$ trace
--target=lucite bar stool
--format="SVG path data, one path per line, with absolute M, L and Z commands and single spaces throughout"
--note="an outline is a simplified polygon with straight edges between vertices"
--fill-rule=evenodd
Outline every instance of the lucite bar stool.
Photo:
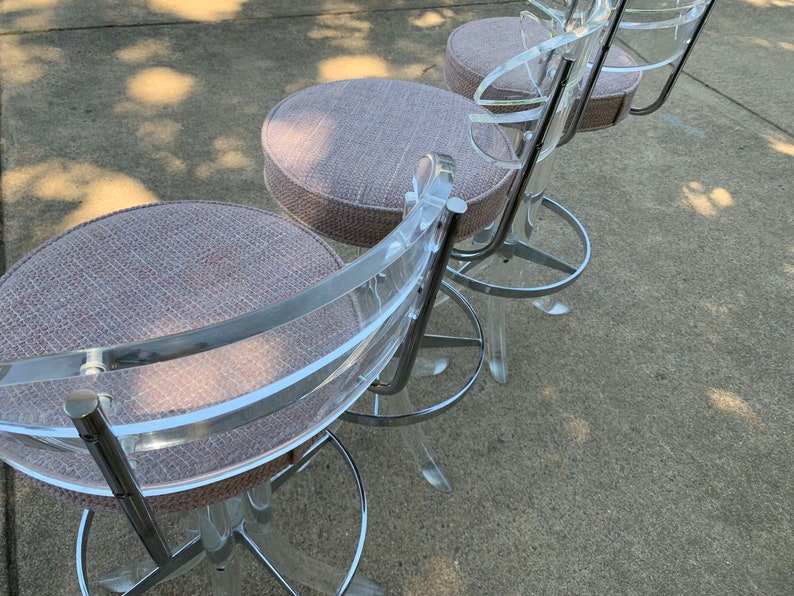
M 602 67 L 602 74 L 606 77 L 636 69 L 646 73 L 667 69 L 667 75 L 662 78 L 662 84 L 641 104 L 632 104 L 629 114 L 634 115 L 648 115 L 658 110 L 668 99 L 698 39 L 717 0 L 625 0 L 617 6 L 623 9 L 616 17 L 618 24 L 613 47 L 621 46 L 629 51 L 637 66 L 627 67 L 607 57 Z
M 508 60 L 526 50 L 576 26 L 585 18 L 590 3 L 528 0 L 528 9 L 519 15 L 474 20 L 459 27 L 447 39 L 444 80 L 450 90 L 466 97 L 473 97 L 486 76 Z M 576 131 L 597 130 L 613 126 L 626 118 L 641 79 L 641 70 L 633 68 L 637 64 L 628 53 L 611 45 L 617 13 L 623 11 L 620 6 L 612 12 L 602 41 L 591 56 L 592 60 L 583 88 L 568 118 L 565 134 L 556 142 L 558 146 L 568 141 Z M 538 81 L 529 73 L 515 69 L 491 83 L 478 102 L 489 107 L 494 113 L 508 113 L 517 109 L 508 101 L 513 98 L 537 93 Z M 570 308 L 558 295 L 541 289 L 545 284 L 538 284 L 538 295 L 530 301 L 546 314 L 558 315 L 568 313 Z M 516 287 L 521 285 L 522 270 L 519 259 L 510 258 L 513 274 L 509 277 L 503 268 L 500 282 L 507 283 L 511 276 Z M 606 73 L 599 70 L 608 55 L 610 64 L 619 65 L 627 70 Z M 491 318 L 500 317 L 505 305 L 490 301 Z M 495 377 L 506 381 L 507 371 L 499 372 L 497 359 L 490 359 Z M 523 139 L 519 128 L 513 136 L 519 153 Z M 537 241 L 538 229 L 535 221 L 528 224 L 534 236 L 533 243 Z M 485 273 L 479 273 L 478 278 L 487 285 Z M 576 276 L 575 266 L 569 273 Z M 502 325 L 495 322 L 495 329 Z M 525 262 L 524 268 L 532 266 Z
M 378 584 L 354 576 L 364 543 L 367 507 L 361 480 L 349 455 L 327 428 L 373 384 L 379 392 L 404 383 L 404 372 L 386 376 L 382 371 L 396 357 L 398 372 L 411 367 L 435 291 L 440 284 L 463 203 L 434 193 L 450 189 L 434 181 L 452 168 L 435 155 L 420 159 L 417 201 L 390 235 L 348 266 L 323 240 L 301 226 L 265 211 L 226 203 L 176 202 L 139 207 L 96 219 L 59 235 L 17 263 L 0 280 L 0 457 L 50 494 L 84 508 L 77 541 L 77 570 L 81 591 L 87 595 L 95 584 L 110 591 L 137 594 L 183 573 L 205 559 L 211 564 L 214 594 L 239 593 L 239 574 L 233 571 L 240 545 L 287 591 L 295 595 L 297 582 L 328 593 L 381 594 Z M 347 569 L 338 570 L 295 550 L 279 535 L 272 522 L 271 491 L 304 466 L 325 443 L 334 446 L 352 472 L 360 505 L 360 525 Z M 150 556 L 98 574 L 93 571 L 102 553 L 89 552 L 91 526 L 97 511 L 122 511 Z M 176 548 L 165 539 L 159 518 L 174 511 L 187 512 L 186 539 Z
M 308 88 L 287 98 L 273 108 L 262 126 L 265 182 L 276 202 L 292 217 L 331 240 L 353 247 L 369 248 L 391 232 L 400 221 L 406 192 L 398 180 L 410 176 L 410 164 L 427 149 L 418 149 L 421 144 L 453 157 L 458 168 L 454 180 L 455 195 L 466 198 L 467 211 L 461 222 L 459 236 L 469 235 L 498 216 L 513 173 L 486 163 L 472 150 L 465 132 L 465 119 L 472 109 L 486 111 L 447 91 L 410 82 L 365 79 L 344 81 Z M 449 395 L 442 396 L 435 409 L 413 410 L 407 388 L 379 402 L 377 416 L 373 409 L 351 412 L 347 420 L 374 426 L 399 426 L 405 442 L 426 480 L 437 489 L 448 493 L 452 485 L 429 444 L 420 423 L 446 408 Z M 509 152 L 509 140 L 495 127 L 481 142 Z M 476 350 L 476 330 L 473 337 L 448 340 L 454 352 Z M 440 107 L 434 119 L 418 106 Z M 391 122 L 380 122 L 389 113 Z M 447 134 L 458 127 L 461 134 Z
M 669 96 L 712 10 L 715 0 L 620 0 L 613 4 L 612 13 L 602 43 L 590 58 L 591 67 L 585 89 L 560 144 L 568 142 L 576 132 L 592 131 L 617 125 L 629 115 L 647 115 L 659 109 Z M 469 22 L 456 29 L 448 38 L 443 78 L 449 89 L 466 97 L 471 97 L 483 79 L 498 65 L 550 36 L 549 28 L 564 29 L 577 21 L 575 15 L 587 9 L 588 5 L 566 0 L 527 0 L 528 6 L 549 16 L 543 23 L 531 18 L 527 11 L 518 16 L 496 17 Z M 642 73 L 656 70 L 670 65 L 669 73 L 657 93 L 642 106 L 633 103 L 640 85 Z M 488 96 L 493 99 L 507 99 L 517 92 L 531 92 L 531 81 L 514 76 L 492 86 Z
M 464 220 L 461 234 L 476 246 L 458 246 L 452 257 L 465 261 L 465 270 L 455 273 L 455 281 L 463 281 L 498 251 L 507 236 L 522 205 L 529 173 L 539 182 L 550 167 L 550 154 L 561 132 L 559 111 L 568 114 L 585 67 L 571 69 L 573 75 L 545 127 L 550 134 L 533 134 L 533 130 L 541 121 L 542 109 L 558 79 L 552 71 L 561 54 L 570 50 L 574 58 L 592 50 L 609 13 L 605 2 L 596 2 L 591 13 L 581 17 L 582 27 L 573 32 L 551 29 L 550 39 L 523 52 L 521 58 L 489 81 L 489 86 L 512 76 L 525 76 L 528 66 L 541 74 L 541 92 L 522 93 L 510 99 L 510 107 L 522 111 L 499 120 L 491 112 L 493 101 L 482 106 L 456 99 L 456 94 L 415 84 L 383 80 L 355 80 L 312 87 L 292 95 L 272 109 L 263 127 L 266 182 L 274 197 L 287 212 L 313 228 L 349 244 L 367 244 L 364 236 L 380 226 L 387 230 L 389 205 L 376 203 L 371 197 L 387 197 L 392 204 L 399 200 L 396 190 L 388 187 L 415 145 L 426 143 L 466 160 L 469 177 L 454 192 L 476 206 L 469 211 L 484 216 Z M 589 248 L 583 229 L 568 211 L 553 207 L 574 230 L 575 239 L 583 245 L 580 264 L 572 265 L 531 249 L 528 258 L 544 261 L 564 270 L 567 279 L 552 287 L 535 290 L 532 299 L 557 290 L 576 279 L 586 264 Z M 357 170 L 360 179 L 336 176 L 337 161 L 350 159 L 350 147 L 359 147 L 381 166 L 373 171 L 367 161 Z M 505 334 L 502 328 L 498 334 L 489 333 L 489 364 L 497 379 L 504 382 L 505 365 L 498 339 Z M 509 124 L 526 143 L 518 159 L 502 124 Z M 513 241 L 505 252 L 523 254 L 523 247 Z M 377 135 L 366 133 L 376 129 Z
M 461 224 L 461 236 L 476 245 L 463 245 L 453 252 L 453 258 L 465 261 L 466 270 L 455 273 L 456 282 L 499 251 L 523 205 L 527 182 L 533 174 L 538 182 L 550 168 L 550 151 L 561 134 L 560 119 L 568 114 L 587 63 L 576 59 L 591 54 L 610 13 L 606 1 L 596 0 L 575 31 L 552 30 L 553 38 L 525 51 L 519 61 L 504 70 L 503 75 L 531 67 L 542 72 L 542 90 L 510 99 L 512 107 L 520 106 L 523 112 L 507 116 L 516 125 L 531 123 L 518 133 L 527 142 L 517 159 L 512 140 L 499 125 L 509 121 L 496 119 L 488 109 L 449 91 L 409 82 L 380 79 L 348 80 L 310 87 L 285 98 L 269 112 L 262 129 L 266 184 L 273 197 L 288 214 L 320 233 L 345 244 L 366 247 L 390 230 L 398 219 L 403 192 L 393 184 L 404 175 L 405 166 L 422 147 L 430 147 L 454 157 L 462 172 L 456 179 L 453 193 L 466 201 L 469 209 Z M 582 262 L 574 266 L 530 248 L 531 257 L 565 270 L 570 282 L 577 278 L 587 261 L 589 245 L 581 227 L 568 212 L 553 206 L 571 226 L 583 250 Z M 564 80 L 553 72 L 563 54 L 574 56 L 565 86 L 544 122 L 541 115 L 557 84 Z M 499 380 L 504 381 L 502 350 L 490 349 L 489 362 L 495 363 Z M 534 298 L 562 287 L 556 286 L 535 292 Z M 545 131 L 534 135 L 533 128 L 542 121 Z M 512 241 L 508 251 L 524 250 Z M 489 348 L 496 345 L 486 333 Z M 354 162 L 356 169 L 343 167 Z
M 497 67 L 522 52 L 564 31 L 567 23 L 575 24 L 577 2 L 554 3 L 530 1 L 528 5 L 532 12 L 526 10 L 519 15 L 487 18 L 468 22 L 454 30 L 447 41 L 444 69 L 444 80 L 449 90 L 472 99 L 483 79 Z M 641 71 L 632 69 L 637 64 L 630 54 L 616 46 L 609 49 L 609 63 L 632 70 L 599 73 L 598 67 L 592 71 L 599 74 L 593 78 L 594 87 L 588 91 L 589 98 L 581 103 L 583 110 L 575 128 L 581 131 L 602 129 L 615 125 L 626 117 L 641 79 Z M 489 99 L 508 99 L 519 94 L 534 93 L 533 82 L 518 70 L 493 83 L 485 96 Z M 491 106 L 494 112 L 512 112 L 509 106 Z M 546 18 L 538 19 L 532 15 L 543 14 Z
M 659 108 L 668 96 L 704 24 L 713 4 L 702 0 L 692 0 L 688 2 L 627 0 L 615 4 L 601 42 L 590 56 L 591 63 L 580 95 L 566 122 L 566 130 L 557 142 L 558 146 L 568 143 L 577 132 L 596 130 L 616 125 L 630 114 L 648 114 Z M 501 17 L 474 21 L 457 28 L 448 39 L 444 76 L 451 91 L 474 98 L 478 88 L 499 63 L 562 31 L 575 27 L 590 10 L 588 3 L 548 0 L 529 0 L 529 9 L 517 17 Z M 488 89 L 477 97 L 478 104 L 487 106 L 497 115 L 518 109 L 510 105 L 511 98 L 534 92 L 538 84 L 533 75 L 516 69 L 511 75 L 492 80 Z M 520 278 L 529 274 L 527 260 L 551 269 L 561 265 L 557 260 L 524 259 L 506 258 L 501 262 L 513 268 L 500 267 L 497 273 L 492 269 L 477 273 L 476 289 L 494 295 L 510 296 L 508 292 L 490 289 L 509 279 L 513 287 L 525 285 Z M 633 105 L 643 74 L 669 64 L 672 69 L 657 98 L 643 107 Z M 556 293 L 544 292 L 543 285 L 538 285 L 540 295 L 532 302 L 548 314 L 565 314 L 571 309 Z M 497 331 L 504 328 L 504 304 L 493 298 L 488 299 L 488 336 L 498 338 Z M 528 213 L 525 251 L 538 250 L 538 211 Z M 506 367 L 503 371 L 497 355 L 488 359 L 495 378 L 507 379 Z M 542 206 L 551 206 L 555 203 L 545 194 L 536 201 Z M 544 186 L 535 184 L 532 193 L 543 193 Z M 516 152 L 520 151 L 521 135 L 516 133 Z M 564 280 L 546 285 L 553 287 L 568 285 Z M 505 344 L 494 340 L 496 353 Z M 578 268 L 570 267 L 570 274 L 576 278 Z

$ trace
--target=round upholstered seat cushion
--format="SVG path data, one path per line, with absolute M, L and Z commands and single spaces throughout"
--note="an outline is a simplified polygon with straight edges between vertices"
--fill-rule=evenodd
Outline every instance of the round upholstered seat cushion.
M 381 79 L 357 79 L 330 83 L 307 88 L 284 99 L 269 112 L 262 129 L 265 182 L 276 202 L 292 216 L 323 235 L 350 245 L 368 247 L 374 245 L 401 222 L 405 192 L 410 191 L 413 171 L 420 158 L 431 151 L 453 156 L 457 166 L 452 194 L 465 200 L 469 207 L 461 222 L 460 237 L 466 237 L 493 221 L 502 207 L 513 172 L 489 164 L 472 149 L 466 126 L 470 113 L 488 113 L 472 102 L 446 90 L 411 82 Z M 511 155 L 510 143 L 497 126 L 478 132 L 478 142 L 498 155 Z
M 295 223 L 259 209 L 211 202 L 173 202 L 134 208 L 88 222 L 58 236 L 21 260 L 0 279 L 0 360 L 9 361 L 52 353 L 133 342 L 203 327 L 259 309 L 301 291 L 340 269 L 344 263 L 318 236 Z M 306 366 L 359 330 L 359 311 L 354 303 L 343 300 L 276 329 L 225 347 L 148 366 L 71 379 L 2 387 L 0 397 L 4 420 L 57 427 L 71 427 L 62 405 L 69 392 L 82 387 L 114 396 L 107 414 L 112 425 L 157 422 L 175 416 L 194 413 L 199 419 L 207 409 L 253 391 Z M 137 478 L 156 511 L 188 509 L 234 496 L 278 472 L 299 457 L 335 411 L 342 411 L 347 404 L 333 403 L 334 395 L 320 391 L 244 426 L 164 448 L 131 453 Z M 52 491 L 84 507 L 114 509 L 116 500 L 100 494 L 107 487 L 94 461 L 88 455 L 29 448 L 10 439 L 0 442 L 4 457 L 33 469 L 42 476 L 84 487 L 85 491 L 75 492 L 51 486 Z M 199 482 L 189 491 L 173 489 L 221 470 L 231 471 L 229 480 Z
M 471 98 L 484 78 L 499 66 L 525 50 L 549 38 L 549 33 L 537 22 L 527 19 L 520 25 L 518 17 L 496 17 L 472 21 L 459 27 L 448 37 L 444 70 L 444 80 L 450 90 L 463 96 Z M 641 79 L 640 71 L 626 71 L 622 72 L 602 71 L 597 80 L 577 130 L 582 131 L 595 130 L 615 125 L 627 116 Z M 487 91 L 487 99 L 507 99 L 526 96 L 534 92 L 531 81 L 521 69 L 515 69 L 497 80 Z M 632 58 L 617 46 L 613 46 L 608 54 L 606 64 L 610 66 L 629 68 L 636 65 Z

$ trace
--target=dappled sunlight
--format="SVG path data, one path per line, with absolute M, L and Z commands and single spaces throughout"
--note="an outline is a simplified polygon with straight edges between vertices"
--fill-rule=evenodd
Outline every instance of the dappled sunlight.
M 770 8 L 774 7 L 781 8 L 794 7 L 794 0 L 743 0 L 748 4 L 755 7 L 760 8 Z
M 293 83 L 286 91 L 291 93 L 317 81 L 322 83 L 353 78 L 397 78 L 407 80 L 417 80 L 437 65 L 427 62 L 426 48 L 411 47 L 409 51 L 420 52 L 423 61 L 412 62 L 402 61 L 400 65 L 392 65 L 385 59 L 372 52 L 373 24 L 356 13 L 322 15 L 317 17 L 315 27 L 306 34 L 310 39 L 322 41 L 327 46 L 341 50 L 342 54 L 321 60 L 318 64 L 318 79 L 314 81 L 302 81 Z M 409 20 L 410 26 L 418 28 L 431 28 L 443 25 L 456 14 L 450 9 L 427 10 Z M 398 48 L 405 40 L 397 38 L 395 44 Z
M 36 165 L 11 169 L 4 173 L 3 183 L 4 200 L 12 204 L 30 200 L 49 201 L 60 201 L 75 204 L 74 208 L 62 221 L 62 229 L 67 229 L 90 219 L 122 209 L 144 204 L 159 202 L 156 197 L 138 181 L 126 175 L 108 170 L 86 162 L 74 162 L 58 159 L 52 159 Z
M 323 60 L 318 63 L 318 77 L 320 82 L 325 83 L 333 81 L 357 78 L 387 78 L 391 75 L 388 63 L 379 57 L 371 55 L 350 55 L 336 57 Z
M 303 148 L 311 153 L 307 157 L 320 161 L 328 151 L 335 128 L 334 124 L 321 110 L 313 113 L 307 112 L 304 121 L 299 123 L 293 123 L 275 118 L 268 121 L 268 127 L 273 128 L 272 138 L 289 138 L 294 139 L 294 145 Z
M 139 126 L 137 133 L 138 137 L 156 146 L 164 146 L 171 145 L 176 139 L 182 128 L 182 124 L 173 120 L 165 119 L 157 119 L 144 122 Z
M 356 50 L 360 51 L 368 47 L 368 37 L 373 27 L 371 23 L 351 14 L 333 14 L 316 17 L 318 25 L 307 34 L 310 39 L 326 41 L 331 46 L 351 51 Z
M 232 18 L 237 15 L 247 0 L 148 0 L 148 6 L 154 12 L 172 15 L 184 19 L 202 21 L 214 21 Z
M 727 306 L 724 305 L 712 300 L 707 300 L 703 302 L 704 308 L 712 315 L 716 317 L 722 317 L 729 314 L 730 310 Z
M 173 154 L 170 150 L 182 128 L 181 124 L 172 120 L 164 119 L 157 119 L 144 122 L 138 127 L 137 136 L 144 144 L 144 148 L 149 150 L 155 158 L 161 161 L 168 172 L 172 174 L 185 174 L 188 169 L 187 164 L 180 158 Z
M 780 41 L 774 42 L 764 39 L 760 38 L 751 38 L 752 43 L 766 48 L 777 49 L 781 49 L 789 51 L 794 51 L 794 43 L 784 41 Z
M 548 385 L 541 388 L 538 392 L 538 398 L 542 401 L 548 403 L 555 403 L 559 401 L 560 397 L 559 393 L 559 389 L 555 386 Z
M 39 79 L 45 75 L 49 64 L 62 61 L 62 51 L 54 47 L 24 43 L 21 37 L 11 36 L 4 36 L 0 41 L 0 71 L 4 85 L 23 85 L 31 83 Z
M 153 152 L 153 157 L 161 161 L 166 170 L 171 174 L 186 174 L 188 167 L 184 160 L 170 152 L 163 150 Z
M 197 84 L 196 78 L 167 67 L 152 67 L 143 69 L 128 79 L 126 88 L 128 100 L 120 102 L 115 108 L 117 112 L 141 115 L 153 115 L 163 108 L 177 106 L 190 96 Z
M 567 432 L 572 440 L 577 443 L 585 443 L 591 438 L 591 426 L 586 420 L 579 418 L 572 417 L 565 420 L 565 424 Z
M 430 28 L 442 25 L 446 22 L 448 18 L 454 16 L 454 12 L 449 9 L 443 9 L 439 10 L 431 10 L 424 13 L 418 17 L 410 19 L 410 24 L 420 28 Z
M 732 296 L 729 302 L 725 303 L 712 299 L 703 300 L 699 302 L 699 317 L 698 330 L 703 340 L 715 346 L 724 346 L 726 339 L 726 332 L 732 324 L 732 315 L 747 307 L 747 298 L 741 290 L 737 290 Z
M 442 46 L 438 52 L 430 51 L 424 46 L 415 42 L 408 38 L 403 38 L 395 42 L 394 46 L 395 50 L 407 55 L 417 56 L 418 61 L 412 62 L 406 60 L 392 65 L 393 76 L 400 79 L 417 81 L 426 76 L 428 72 L 437 71 L 433 74 L 440 75 L 445 61 L 444 49 Z
M 124 62 L 131 63 L 143 63 L 155 60 L 165 60 L 174 58 L 175 56 L 168 41 L 151 39 L 145 39 L 119 50 L 115 53 L 116 57 Z
M 766 139 L 770 148 L 774 151 L 789 156 L 794 157 L 794 143 L 791 142 L 790 138 L 777 134 L 767 134 Z
M 725 188 L 719 187 L 715 187 L 709 190 L 703 184 L 693 181 L 683 188 L 680 202 L 684 205 L 693 209 L 702 216 L 709 217 L 714 217 L 723 210 L 734 205 L 734 201 L 731 195 Z
M 143 184 L 125 175 L 117 173 L 104 173 L 86 187 L 84 197 L 79 207 L 68 217 L 64 219 L 64 226 L 72 227 L 85 221 L 120 210 L 140 205 L 158 202 L 157 198 L 147 190 Z
M 196 169 L 196 176 L 203 180 L 207 179 L 217 172 L 224 170 L 250 168 L 254 166 L 254 161 L 242 152 L 245 146 L 243 142 L 238 139 L 227 136 L 223 136 L 216 139 L 213 143 L 213 147 L 216 153 L 216 159 L 212 162 L 200 164 Z
M 138 102 L 160 106 L 176 105 L 184 101 L 190 94 L 196 83 L 196 78 L 179 72 L 167 67 L 151 67 L 143 70 L 130 79 L 127 84 L 127 92 L 129 97 Z
M 422 563 L 418 571 L 407 577 L 402 593 L 408 595 L 425 595 L 432 594 L 436 596 L 457 596 L 465 592 L 465 586 L 457 560 L 441 555 L 433 555 Z
M 11 31 L 25 31 L 46 29 L 52 27 L 54 23 L 54 10 L 59 0 L 0 0 L 0 15 L 4 16 L 4 20 L 7 24 L 3 29 Z
M 740 418 L 745 422 L 753 426 L 758 427 L 763 426 L 757 414 L 753 408 L 738 396 L 731 392 L 711 387 L 708 391 L 709 399 L 712 405 L 719 410 Z
M 46 8 L 52 8 L 57 4 L 59 0 L 2 0 L 0 3 L 0 14 L 7 14 L 29 10 L 38 10 Z

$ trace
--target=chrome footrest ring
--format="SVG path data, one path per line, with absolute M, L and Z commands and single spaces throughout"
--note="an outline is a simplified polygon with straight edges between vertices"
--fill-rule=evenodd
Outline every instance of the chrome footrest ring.
M 589 238 L 584 227 L 574 215 L 560 204 L 545 196 L 542 200 L 542 206 L 554 213 L 570 226 L 580 240 L 583 252 L 581 263 L 572 270 L 564 279 L 548 285 L 532 287 L 520 287 L 498 286 L 469 276 L 451 267 L 447 267 L 447 277 L 456 283 L 464 287 L 483 294 L 507 298 L 537 298 L 558 292 L 570 285 L 580 276 L 589 262 L 591 251 Z
M 460 292 L 451 286 L 447 281 L 443 281 L 440 290 L 455 304 L 462 310 L 473 327 L 475 337 L 451 337 L 427 335 L 423 341 L 423 347 L 449 347 L 450 349 L 464 347 L 477 348 L 479 352 L 475 368 L 461 389 L 451 396 L 428 407 L 410 412 L 391 415 L 371 414 L 354 410 L 347 410 L 341 417 L 344 421 L 375 427 L 399 427 L 419 423 L 439 415 L 455 405 L 468 391 L 474 383 L 483 365 L 485 356 L 485 346 L 483 330 L 479 320 L 473 308 Z

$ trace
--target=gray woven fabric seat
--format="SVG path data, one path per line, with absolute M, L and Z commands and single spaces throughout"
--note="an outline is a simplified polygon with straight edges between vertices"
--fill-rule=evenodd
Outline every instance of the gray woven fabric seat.
M 469 113 L 488 113 L 469 100 L 446 90 L 410 82 L 381 79 L 357 79 L 330 83 L 307 88 L 284 99 L 269 112 L 262 129 L 265 182 L 273 197 L 284 210 L 308 227 L 330 238 L 353 246 L 368 247 L 375 244 L 401 222 L 406 186 L 417 160 L 430 150 L 454 157 L 457 167 L 452 194 L 466 200 L 468 209 L 462 220 L 459 235 L 465 238 L 493 221 L 500 212 L 513 172 L 487 163 L 472 149 L 466 128 Z M 511 144 L 497 127 L 488 127 L 479 141 L 484 147 L 494 147 L 494 153 L 512 154 Z
M 518 17 L 496 17 L 472 21 L 459 27 L 448 37 L 444 73 L 444 80 L 450 90 L 465 97 L 472 97 L 483 79 L 494 69 L 526 49 L 548 39 L 549 35 L 539 23 L 526 19 L 523 25 L 526 43 L 522 38 Z M 577 131 L 590 131 L 614 126 L 627 116 L 641 79 L 641 72 L 619 72 L 601 71 L 578 127 Z M 502 77 L 489 87 L 485 98 L 502 100 L 517 98 L 525 98 L 532 89 L 530 81 L 525 72 L 517 69 Z M 606 63 L 611 66 L 629 67 L 634 65 L 632 58 L 620 48 L 613 46 L 608 55 Z
M 0 281 L 0 360 L 9 361 L 51 353 L 134 342 L 206 326 L 261 308 L 309 287 L 342 267 L 343 263 L 324 241 L 299 225 L 261 210 L 235 205 L 206 202 L 176 202 L 139 207 L 99 218 L 61 234 L 21 260 Z M 110 424 L 129 424 L 200 411 L 238 395 L 244 395 L 313 361 L 323 345 L 356 327 L 358 312 L 354 302 L 335 303 L 309 315 L 311 324 L 288 324 L 243 342 L 157 364 L 105 373 L 96 381 L 82 377 L 41 384 L 40 392 L 33 383 L 7 387 L 0 396 L 5 420 L 15 420 L 14 409 L 25 409 L 18 419 L 59 426 L 69 425 L 62 403 L 70 391 L 85 387 L 114 396 L 109 413 Z M 204 487 L 148 498 L 155 512 L 191 509 L 230 498 L 274 475 L 301 456 L 320 429 L 312 428 L 311 420 L 327 413 L 327 396 L 320 391 L 246 426 L 162 449 L 130 454 L 141 486 L 165 486 L 220 469 L 238 466 L 272 452 L 274 457 L 266 464 Z M 39 463 L 53 477 L 108 488 L 92 457 L 41 449 Z M 118 509 L 115 498 L 43 485 L 50 493 L 93 510 Z

